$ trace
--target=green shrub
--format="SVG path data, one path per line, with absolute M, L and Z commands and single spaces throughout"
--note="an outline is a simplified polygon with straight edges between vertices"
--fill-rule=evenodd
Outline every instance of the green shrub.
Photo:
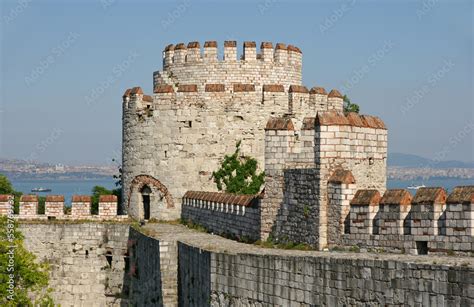
M 235 152 L 231 155 L 225 155 L 220 168 L 212 174 L 215 182 L 219 191 L 223 191 L 234 194 L 246 194 L 248 195 L 257 194 L 264 182 L 265 174 L 262 172 L 257 174 L 257 162 L 254 158 L 248 157 L 240 157 L 240 149 L 241 141 L 237 142 Z
M 37 263 L 35 255 L 25 249 L 23 242 L 23 235 L 19 232 L 17 223 L 3 215 L 0 219 L 0 306 L 54 306 L 53 300 L 50 296 L 51 289 L 48 289 L 49 275 L 48 277 L 49 266 L 45 263 Z M 13 280 L 13 291 L 10 291 L 10 285 Z M 30 297 L 35 297 L 34 301 Z

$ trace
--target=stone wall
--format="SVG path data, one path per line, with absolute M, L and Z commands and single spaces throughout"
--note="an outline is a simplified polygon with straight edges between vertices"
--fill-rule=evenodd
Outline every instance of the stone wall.
M 265 197 L 262 203 L 262 238 L 266 240 L 270 235 L 280 241 L 289 241 L 297 243 L 306 243 L 321 249 L 328 247 L 328 233 L 335 234 L 334 229 L 328 229 L 336 225 L 340 225 L 341 221 L 336 215 L 347 216 L 348 202 L 357 188 L 372 188 L 384 192 L 386 182 L 387 131 L 383 122 L 376 117 L 352 113 L 346 114 L 336 111 L 317 112 L 316 117 L 307 117 L 300 120 L 294 117 L 272 118 L 267 122 L 265 138 L 265 166 L 266 176 Z M 338 187 L 332 187 L 329 191 L 330 177 L 339 170 L 351 172 L 352 182 L 343 190 L 346 196 L 332 193 Z M 330 200 L 328 196 L 335 197 L 345 196 L 345 208 L 338 213 L 339 207 L 328 208 Z M 340 99 L 340 94 L 333 92 L 333 99 Z M 341 240 L 333 237 L 337 241 Z
M 179 267 L 179 273 L 178 277 L 179 287 L 179 306 L 210 306 L 212 302 L 210 298 L 211 286 L 211 253 L 207 251 L 181 243 L 178 243 Z
M 130 297 L 129 304 L 139 306 L 163 306 L 163 297 L 161 277 L 162 273 L 160 262 L 160 244 L 155 244 L 156 242 L 148 237 L 141 234 L 132 228 L 130 231 L 130 237 L 128 245 L 128 249 L 130 260 L 130 269 L 129 273 L 130 279 Z
M 474 186 L 461 186 L 455 188 L 448 198 L 445 190 L 441 188 L 419 188 L 413 199 L 408 191 L 400 190 L 387 190 L 381 199 L 378 190 L 358 190 L 351 202 L 350 211 L 349 232 L 343 235 L 340 245 L 345 246 L 357 246 L 367 249 L 376 249 L 400 253 L 423 254 L 450 253 L 473 255 L 474 247 L 474 236 L 472 232 L 474 221 Z
M 290 118 L 273 118 L 267 122 L 265 137 L 265 196 L 262 202 L 262 212 L 261 233 L 262 239 L 266 239 L 271 235 L 274 239 L 282 241 L 301 242 L 317 245 L 320 233 L 315 231 L 319 224 L 320 211 L 318 206 L 317 195 L 311 192 L 317 191 L 319 183 L 319 174 L 316 170 L 314 162 L 314 129 L 298 129 L 298 121 Z
M 328 246 L 330 247 L 340 245 L 342 244 L 342 235 L 349 232 L 350 228 L 350 221 L 349 217 L 350 207 L 350 203 L 356 191 L 355 179 L 350 171 L 339 169 L 333 173 L 328 182 L 328 218 L 327 216 L 328 223 L 327 232 Z
M 135 230 L 131 227 L 130 234 L 130 239 L 128 245 L 128 249 L 130 256 L 130 270 L 129 274 L 130 284 L 130 293 L 128 303 L 133 306 L 159 306 L 174 307 L 178 306 L 178 242 L 175 240 L 157 240 Z
M 182 220 L 203 226 L 209 231 L 216 234 L 227 236 L 246 241 L 256 241 L 260 239 L 260 199 L 253 195 L 234 195 L 225 193 L 209 192 L 199 192 L 187 191 L 183 198 L 181 217 Z
M 13 195 L 5 194 L 0 194 L 0 215 L 5 215 L 5 216 L 9 214 L 12 209 L 13 211 L 13 201 L 14 197 Z
M 54 290 L 52 296 L 56 302 L 64 306 L 121 306 L 121 303 L 125 303 L 128 296 L 128 288 L 129 284 L 125 269 L 129 224 L 85 223 L 55 223 L 51 222 L 37 223 L 20 222 L 20 230 L 24 235 L 25 247 L 36 255 L 39 261 L 45 261 L 49 263 L 51 268 L 50 277 L 50 287 Z
M 209 300 L 211 306 L 264 306 L 268 305 L 287 306 L 312 306 L 317 305 L 330 306 L 347 305 L 354 306 L 407 305 L 411 306 L 425 304 L 433 306 L 469 306 L 474 304 L 474 294 L 472 290 L 472 280 L 474 273 L 472 266 L 455 266 L 434 260 L 421 262 L 400 258 L 376 259 L 372 256 L 362 257 L 358 254 L 332 254 L 313 256 L 270 255 L 266 254 L 260 255 L 255 253 L 211 252 L 186 244 L 180 243 L 179 251 L 180 275 L 179 284 L 181 305 L 205 306 Z
M 373 305 L 425 305 L 469 306 L 474 304 L 472 281 L 474 277 L 474 264 L 471 257 L 448 257 L 432 256 L 428 258 L 420 256 L 264 249 L 253 245 L 239 243 L 204 233 L 194 232 L 180 225 L 148 224 L 144 229 L 148 235 L 129 228 L 125 225 L 87 223 L 77 224 L 29 224 L 21 223 L 21 230 L 26 236 L 25 245 L 36 254 L 40 260 L 46 259 L 52 264 L 51 285 L 56 302 L 64 306 L 239 306 L 243 304 L 254 306 L 277 305 L 283 306 L 340 305 L 362 306 Z
M 19 206 L 19 215 L 23 218 L 34 218 L 37 216 L 38 212 L 38 197 L 35 195 L 23 195 L 20 197 Z

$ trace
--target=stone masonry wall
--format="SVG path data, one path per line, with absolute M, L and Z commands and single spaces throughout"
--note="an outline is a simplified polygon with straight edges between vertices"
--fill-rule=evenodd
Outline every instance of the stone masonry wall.
M 358 190 L 351 202 L 350 211 L 350 232 L 343 235 L 340 245 L 347 246 L 357 246 L 361 248 L 387 251 L 400 253 L 423 254 L 446 254 L 473 255 L 474 247 L 474 237 L 471 232 L 471 226 L 474 222 L 474 201 L 472 197 L 474 193 L 474 186 L 460 186 L 454 188 L 448 198 L 444 189 L 440 188 L 419 188 L 413 199 L 408 191 L 399 189 L 387 190 L 381 199 L 378 190 Z
M 349 221 L 350 201 L 355 193 L 355 184 L 344 182 L 332 182 L 330 181 L 328 185 L 328 200 L 329 204 L 328 215 L 328 232 L 327 237 L 329 246 L 336 246 L 342 244 L 342 235 L 349 232 L 350 225 Z
M 38 261 L 45 261 L 49 263 L 51 268 L 50 277 L 50 287 L 54 290 L 52 294 L 55 301 L 63 306 L 119 306 L 126 301 L 128 294 L 128 281 L 124 270 L 126 255 L 129 225 L 125 224 L 85 223 L 54 223 L 50 222 L 36 223 L 20 222 L 20 230 L 24 235 L 26 248 L 32 252 L 38 257 Z
M 297 243 L 302 242 L 314 246 L 318 245 L 320 234 L 316 230 L 319 224 L 319 219 L 320 211 L 317 205 L 317 196 L 312 192 L 316 190 L 319 174 L 313 169 L 306 169 L 288 169 L 284 171 L 284 199 L 279 208 L 272 234 L 273 239 L 280 243 Z
M 333 191 L 328 190 L 328 183 L 332 174 L 339 169 L 349 171 L 358 188 L 374 188 L 384 192 L 386 181 L 385 175 L 386 169 L 387 143 L 386 141 L 387 131 L 382 121 L 375 117 L 360 115 L 353 113 L 346 114 L 337 111 L 317 112 L 317 116 L 300 119 L 289 116 L 281 118 L 271 118 L 266 124 L 265 145 L 265 164 L 266 178 L 265 197 L 262 203 L 262 238 L 266 239 L 270 234 L 281 241 L 289 241 L 297 243 L 306 243 L 321 249 L 328 247 L 328 233 L 334 234 L 334 229 L 328 230 L 328 222 L 342 222 L 334 217 L 335 212 L 330 212 L 328 197 Z M 350 186 L 350 193 L 345 188 L 346 200 L 349 201 L 355 186 Z M 347 209 L 340 214 L 347 214 Z
M 128 303 L 133 306 L 159 306 L 174 307 L 178 306 L 178 243 L 174 240 L 157 240 L 135 230 L 131 227 L 128 248 L 130 256 L 130 269 L 129 273 L 130 283 L 130 293 Z
M 178 278 L 179 286 L 179 306 L 210 306 L 211 276 L 211 253 L 199 248 L 195 248 L 179 242 L 178 244 L 179 266 L 179 274 Z
M 129 273 L 130 279 L 130 297 L 129 304 L 139 306 L 163 306 L 163 297 L 161 277 L 160 252 L 160 244 L 155 244 L 154 240 L 141 234 L 132 228 L 130 231 L 130 239 L 128 245 L 128 250 L 130 258 L 130 269 Z
M 469 306 L 474 304 L 474 293 L 472 287 L 472 281 L 474 277 L 474 268 L 432 263 L 418 263 L 395 258 L 387 259 L 362 258 L 359 254 L 339 256 L 335 255 L 301 256 L 257 254 L 210 252 L 185 244 L 180 243 L 179 254 L 180 264 L 180 276 L 179 283 L 182 305 L 204 306 L 208 295 L 211 306 L 312 306 L 316 305 L 323 306 L 369 306 L 400 305 L 421 306 L 422 304 L 434 306 Z
M 301 122 L 291 118 L 272 118 L 267 122 L 265 136 L 265 196 L 262 202 L 261 235 L 264 240 L 271 235 L 274 240 L 285 242 L 302 242 L 314 245 L 318 244 L 320 235 L 316 230 L 319 224 L 318 217 L 320 213 L 315 192 L 319 183 L 319 175 L 316 171 L 314 163 L 314 130 L 308 129 L 298 129 Z
M 260 239 L 260 199 L 252 195 L 234 195 L 225 193 L 209 192 L 196 192 L 188 191 L 183 198 L 181 217 L 182 220 L 203 226 L 209 231 L 213 233 L 249 241 L 256 241 Z
M 387 130 L 383 122 L 376 117 L 361 115 L 354 113 L 345 114 L 339 112 L 318 113 L 315 120 L 316 140 L 320 140 L 315 147 L 315 157 L 320 176 L 321 183 L 317 192 L 321 214 L 319 231 L 321 235 L 320 248 L 327 247 L 328 240 L 327 235 L 328 222 L 327 218 L 328 206 L 327 196 L 328 192 L 328 181 L 332 172 L 337 169 L 342 169 L 350 171 L 354 177 L 358 189 L 376 189 L 383 193 L 386 188 L 387 135 Z
M 330 252 L 267 249 L 250 244 L 244 244 L 206 233 L 193 231 L 181 225 L 176 225 L 157 223 L 144 226 L 146 234 L 132 230 L 129 244 L 131 273 L 139 277 L 131 279 L 130 303 L 137 306 L 160 304 L 160 287 L 165 290 L 163 274 L 167 271 L 175 276 L 175 303 L 164 302 L 164 306 L 341 306 L 383 306 L 387 305 L 432 306 L 471 306 L 474 302 L 473 282 L 474 274 L 474 263 L 471 257 L 416 256 L 364 253 Z M 173 242 L 178 248 L 164 252 L 162 241 Z M 169 259 L 175 259 L 177 265 L 166 269 Z M 163 251 L 168 257 L 163 257 Z

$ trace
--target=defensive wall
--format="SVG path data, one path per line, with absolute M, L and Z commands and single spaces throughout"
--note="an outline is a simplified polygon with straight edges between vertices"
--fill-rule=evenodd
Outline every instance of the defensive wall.
M 364 306 L 389 304 L 444 306 L 468 306 L 473 304 L 474 258 L 461 255 L 454 257 L 435 255 L 421 255 L 393 254 L 380 251 L 374 253 L 287 250 L 263 248 L 257 245 L 245 244 L 207 233 L 197 232 L 180 225 L 148 223 L 138 231 L 125 224 L 115 221 L 97 223 L 93 221 L 36 221 L 20 220 L 20 229 L 25 236 L 25 246 L 38 256 L 40 261 L 46 261 L 51 264 L 51 284 L 53 298 L 63 306 L 126 306 L 130 304 L 140 306 L 236 306 L 240 304 L 255 306 L 302 306 L 321 305 L 325 306 L 346 305 Z M 195 195 L 188 193 L 187 201 L 203 199 L 200 206 L 223 210 L 231 208 L 221 195 L 202 193 Z M 355 196 L 351 207 L 361 206 L 367 208 L 376 204 L 371 192 L 365 196 Z M 448 203 L 460 201 L 455 197 L 465 197 L 465 188 L 463 192 L 458 189 L 447 197 Z M 234 206 L 246 206 L 246 200 L 233 195 Z M 366 229 L 357 224 L 356 229 L 360 232 Z M 372 201 L 365 205 L 366 200 Z
M 39 200 L 37 195 L 21 195 L 19 202 L 19 214 L 12 214 L 13 218 L 24 220 L 43 220 L 47 219 L 82 220 L 94 220 L 99 221 L 114 220 L 119 221 L 128 219 L 128 215 L 118 215 L 118 203 L 117 196 L 113 195 L 100 195 L 98 205 L 98 214 L 91 214 L 91 204 L 92 200 L 91 196 L 85 195 L 73 195 L 70 210 L 66 210 L 64 202 L 64 196 L 60 195 L 46 195 L 45 202 L 44 213 L 39 213 Z M 2 194 L 0 197 L 0 215 L 7 215 L 13 211 L 13 195 Z
M 417 306 L 425 305 L 434 306 L 471 306 L 474 302 L 473 282 L 474 274 L 474 262 L 472 257 L 415 256 L 366 253 L 326 252 L 268 249 L 253 245 L 240 243 L 205 233 L 195 232 L 178 225 L 156 224 L 147 224 L 143 231 L 148 234 L 138 233 L 134 244 L 136 249 L 140 249 L 142 262 L 155 256 L 162 241 L 168 242 L 173 241 L 177 242 L 177 246 L 173 245 L 176 253 L 166 253 L 177 257 L 177 282 L 178 306 L 341 306 L 345 305 L 358 306 L 404 305 Z M 148 287 L 149 279 L 144 277 L 157 273 L 148 272 L 144 276 L 133 280 L 136 284 Z M 156 270 L 149 260 L 143 270 Z M 149 297 L 155 293 L 143 294 Z
M 103 222 L 41 221 L 30 222 L 23 220 L 19 224 L 19 229 L 23 234 L 26 248 L 37 256 L 37 261 L 49 263 L 50 269 L 50 280 L 49 287 L 53 290 L 51 294 L 54 301 L 62 306 L 126 306 L 129 290 L 129 282 L 128 275 L 124 273 L 129 270 L 128 265 L 127 241 L 129 230 L 129 224 L 120 222 L 110 223 Z
M 387 190 L 382 197 L 378 190 L 372 189 L 356 190 L 353 175 L 342 172 L 336 176 L 332 176 L 329 184 L 328 239 L 330 249 L 345 248 L 358 248 L 387 252 L 417 254 L 444 254 L 473 255 L 474 247 L 474 202 L 472 198 L 474 187 L 456 187 L 448 197 L 443 188 L 420 188 L 414 197 L 406 190 Z M 221 193 L 187 192 L 183 200 L 183 219 L 205 227 L 210 232 L 245 241 L 265 240 L 257 226 L 261 226 L 258 216 L 264 201 L 258 196 L 238 196 Z M 318 215 L 300 208 L 300 221 L 288 230 L 303 232 L 306 223 L 313 223 Z M 283 238 L 274 232 L 279 231 L 276 227 L 270 238 L 276 243 L 309 243 L 303 235 L 293 237 L 293 239 Z M 308 233 L 312 229 L 308 226 Z

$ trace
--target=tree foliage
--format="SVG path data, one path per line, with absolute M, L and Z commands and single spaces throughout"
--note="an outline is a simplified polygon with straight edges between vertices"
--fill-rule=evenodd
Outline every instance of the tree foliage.
M 0 216 L 0 306 L 54 306 L 53 302 L 49 294 L 51 290 L 47 288 L 49 280 L 48 271 L 48 265 L 45 263 L 38 263 L 34 254 L 25 249 L 23 242 L 23 236 L 18 229 L 16 221 L 10 219 L 5 216 Z M 31 297 L 35 298 L 33 301 Z
M 234 194 L 257 194 L 264 182 L 265 173 L 263 172 L 257 174 L 257 162 L 254 158 L 248 157 L 240 157 L 240 149 L 241 141 L 237 142 L 235 152 L 231 155 L 225 155 L 220 167 L 217 171 L 213 172 L 213 177 L 219 191 L 223 191 Z
M 8 178 L 4 175 L 0 173 L 0 194 L 9 194 L 14 195 L 14 213 L 17 214 L 19 213 L 19 200 L 21 196 L 24 193 L 16 191 L 15 191 L 11 183 Z
M 45 210 L 46 196 L 38 196 L 38 214 L 45 214 Z
M 0 174 L 0 194 L 12 194 L 15 192 L 11 183 L 5 175 Z
M 344 103 L 344 112 L 349 113 L 347 112 L 352 112 L 359 113 L 360 108 L 358 107 L 360 106 L 354 103 L 351 103 L 351 101 L 347 95 L 344 95 L 343 99 Z
M 121 202 L 121 188 L 110 190 L 104 187 L 100 186 L 94 186 L 92 190 L 91 205 L 91 213 L 94 214 L 98 214 L 99 203 L 99 199 L 101 195 L 116 195 L 119 203 Z

